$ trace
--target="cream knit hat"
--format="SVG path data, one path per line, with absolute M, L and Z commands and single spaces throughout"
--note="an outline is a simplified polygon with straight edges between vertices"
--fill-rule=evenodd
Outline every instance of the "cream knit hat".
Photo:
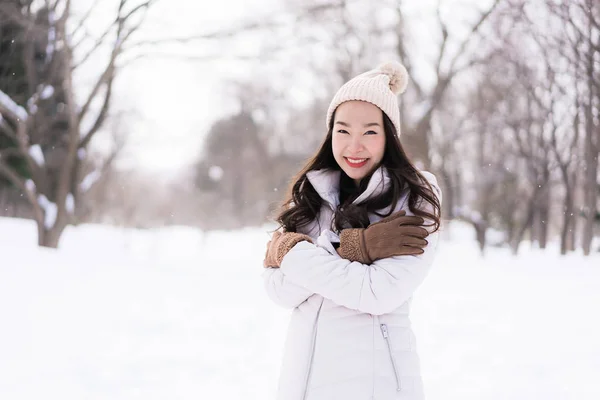
M 398 136 L 401 134 L 400 123 L 400 116 L 397 96 L 405 91 L 407 86 L 409 77 L 406 68 L 398 62 L 387 62 L 374 69 L 359 75 L 347 82 L 338 90 L 331 103 L 328 110 L 326 120 L 326 125 L 328 129 L 333 114 L 337 107 L 344 102 L 354 100 L 359 100 L 371 103 L 378 107 L 389 117 L 396 129 Z

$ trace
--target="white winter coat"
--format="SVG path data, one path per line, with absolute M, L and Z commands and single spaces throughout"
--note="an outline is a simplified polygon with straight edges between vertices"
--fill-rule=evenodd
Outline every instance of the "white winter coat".
M 416 344 L 409 317 L 411 299 L 414 292 L 428 274 L 438 241 L 438 232 L 428 235 L 428 244 L 423 254 L 418 256 L 399 256 L 379 260 L 368 265 L 341 259 L 331 243 L 339 240 L 336 234 L 330 231 L 332 216 L 339 202 L 339 171 L 323 170 L 308 172 L 308 179 L 324 201 L 319 217 L 320 227 L 316 220 L 302 232 L 316 239 L 316 244 L 301 241 L 285 256 L 279 268 L 264 270 L 265 285 L 270 298 L 279 305 L 293 309 L 287 336 L 280 376 L 277 400 L 423 400 L 424 395 Z M 358 204 L 386 190 L 389 184 L 386 168 L 380 168 L 373 175 L 366 190 L 354 201 Z M 435 177 L 427 172 L 422 172 L 441 200 L 441 195 Z M 408 193 L 404 193 L 395 211 L 404 210 L 411 216 L 407 203 Z M 381 219 L 374 214 L 369 216 L 371 223 Z

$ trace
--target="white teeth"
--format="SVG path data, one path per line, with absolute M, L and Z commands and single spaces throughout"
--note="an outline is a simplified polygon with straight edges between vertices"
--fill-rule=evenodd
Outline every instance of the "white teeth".
M 352 163 L 357 164 L 361 163 L 367 160 L 366 158 L 362 159 L 353 159 L 347 158 L 348 162 Z

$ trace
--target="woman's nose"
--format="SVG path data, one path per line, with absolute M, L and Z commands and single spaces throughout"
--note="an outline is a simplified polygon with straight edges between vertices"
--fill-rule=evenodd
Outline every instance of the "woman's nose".
M 349 150 L 354 153 L 360 152 L 362 150 L 364 146 L 362 142 L 362 137 L 358 136 L 360 137 L 352 137 L 348 147 Z

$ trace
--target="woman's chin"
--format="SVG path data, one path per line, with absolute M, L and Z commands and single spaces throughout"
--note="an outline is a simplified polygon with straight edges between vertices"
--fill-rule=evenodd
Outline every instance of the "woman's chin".
M 363 170 L 362 172 L 362 167 L 361 170 L 351 169 L 344 169 L 344 171 L 348 177 L 354 180 L 360 180 L 366 176 L 368 171 L 369 170 L 365 168 L 364 172 Z
M 347 167 L 343 168 L 343 170 L 346 174 L 349 177 L 354 180 L 360 180 L 362 179 L 375 169 L 376 168 L 373 168 L 370 162 L 368 163 L 362 167 L 358 168 Z

